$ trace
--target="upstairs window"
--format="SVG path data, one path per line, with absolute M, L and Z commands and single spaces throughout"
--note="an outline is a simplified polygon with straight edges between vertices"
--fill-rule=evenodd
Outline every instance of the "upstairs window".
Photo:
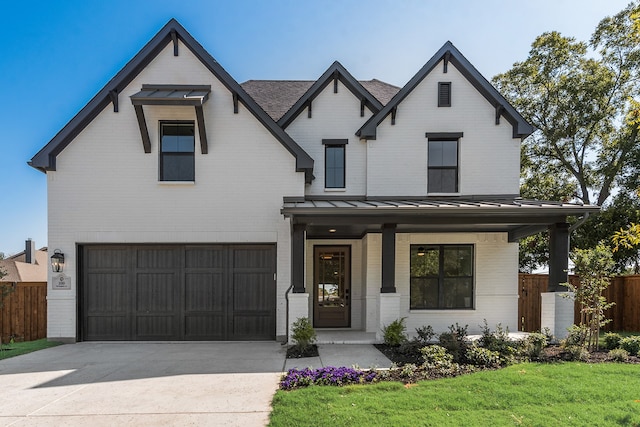
M 345 176 L 346 170 L 345 147 L 348 142 L 348 139 L 326 139 L 322 141 L 325 146 L 325 188 L 330 189 L 341 189 L 345 188 Z
M 458 193 L 458 140 L 428 140 L 428 193 Z
M 451 107 L 451 82 L 438 82 L 438 107 Z
M 161 139 L 160 146 L 160 181 L 195 181 L 195 127 L 193 122 L 162 122 L 160 126 Z

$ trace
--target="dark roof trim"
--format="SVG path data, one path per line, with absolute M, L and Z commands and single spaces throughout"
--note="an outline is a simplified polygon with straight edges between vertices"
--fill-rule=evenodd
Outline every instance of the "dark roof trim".
M 463 137 L 463 132 L 427 132 L 425 135 L 426 138 L 430 140 L 456 140 Z
M 174 56 L 177 52 L 172 31 L 184 44 L 222 83 L 233 94 L 237 94 L 239 100 L 296 159 L 296 171 L 305 172 L 305 180 L 309 183 L 313 176 L 313 159 L 262 110 L 258 105 L 226 71 L 218 63 L 175 19 L 172 19 L 117 73 L 59 133 L 28 162 L 29 165 L 44 172 L 48 170 L 56 170 L 56 157 L 101 111 L 112 101 L 109 92 L 121 93 L 131 82 L 170 42 L 174 42 Z
M 451 62 L 463 75 L 489 102 L 495 108 L 502 107 L 501 114 L 513 125 L 513 138 L 519 138 L 523 139 L 532 133 L 534 129 L 480 73 L 460 52 L 451 42 L 447 41 L 439 50 L 418 72 L 382 109 L 368 120 L 355 134 L 361 138 L 375 140 L 377 127 L 420 83 L 444 58 L 446 68 L 447 62 Z
M 322 144 L 325 145 L 344 145 L 348 144 L 348 139 L 322 139 Z
M 293 106 L 278 120 L 278 124 L 284 129 L 289 126 L 302 111 L 308 106 L 310 110 L 311 103 L 330 83 L 340 81 L 365 105 L 375 114 L 379 112 L 382 108 L 382 104 L 370 93 L 337 61 L 335 61 Z M 334 93 L 336 90 L 337 83 L 334 83 Z
M 131 96 L 130 97 L 133 105 L 178 105 L 201 106 L 208 100 L 211 89 L 211 85 L 201 85 L 197 86 L 183 85 L 152 85 L 142 84 L 142 90 Z

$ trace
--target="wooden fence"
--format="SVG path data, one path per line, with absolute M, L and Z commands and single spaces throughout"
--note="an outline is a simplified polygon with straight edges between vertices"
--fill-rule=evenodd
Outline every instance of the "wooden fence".
M 47 319 L 46 303 L 47 287 L 47 282 L 38 282 L 28 283 L 17 283 L 16 290 L 4 299 L 4 305 L 0 310 L 0 336 L 4 344 L 13 338 L 17 341 L 29 341 L 46 338 L 47 327 L 46 323 Z
M 614 277 L 610 285 L 603 294 L 608 302 L 615 302 L 614 306 L 606 312 L 606 317 L 613 320 L 605 326 L 603 330 L 616 331 L 640 332 L 640 275 Z M 548 281 L 548 275 L 519 274 L 519 302 L 518 311 L 519 315 L 518 324 L 519 330 L 531 332 L 541 330 L 541 293 L 546 292 Z M 580 316 L 579 308 L 576 303 L 574 311 L 574 322 L 579 324 Z M 573 284 L 579 285 L 579 278 L 571 275 L 568 280 Z

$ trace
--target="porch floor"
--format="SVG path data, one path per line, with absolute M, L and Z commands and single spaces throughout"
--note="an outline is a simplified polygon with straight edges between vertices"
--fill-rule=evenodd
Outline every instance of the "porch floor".
M 361 330 L 341 329 L 315 329 L 317 337 L 317 344 L 372 344 L 376 343 L 376 333 L 372 332 L 366 332 Z

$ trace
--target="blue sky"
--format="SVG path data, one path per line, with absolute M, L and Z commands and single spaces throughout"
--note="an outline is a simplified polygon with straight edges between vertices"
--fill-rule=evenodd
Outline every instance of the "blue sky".
M 166 1 L 109 0 L 105 1 L 81 0 L 50 1 L 4 0 L 0 22 L 4 35 L 0 60 L 0 82 L 5 93 L 4 102 L 0 103 L 0 123 L 3 131 L 0 137 L 0 252 L 11 254 L 24 250 L 24 239 L 32 237 L 39 248 L 47 243 L 47 209 L 46 176 L 25 163 L 58 132 L 153 36 L 172 17 L 176 18 L 238 82 L 254 79 L 316 79 L 337 59 L 359 80 L 375 78 L 403 86 L 448 39 L 489 79 L 496 74 L 508 70 L 514 62 L 525 59 L 535 36 L 553 30 L 586 41 L 602 17 L 617 13 L 627 5 L 628 0 L 414 0 L 329 0 L 319 1 L 295 0 L 243 1 L 198 0 Z

